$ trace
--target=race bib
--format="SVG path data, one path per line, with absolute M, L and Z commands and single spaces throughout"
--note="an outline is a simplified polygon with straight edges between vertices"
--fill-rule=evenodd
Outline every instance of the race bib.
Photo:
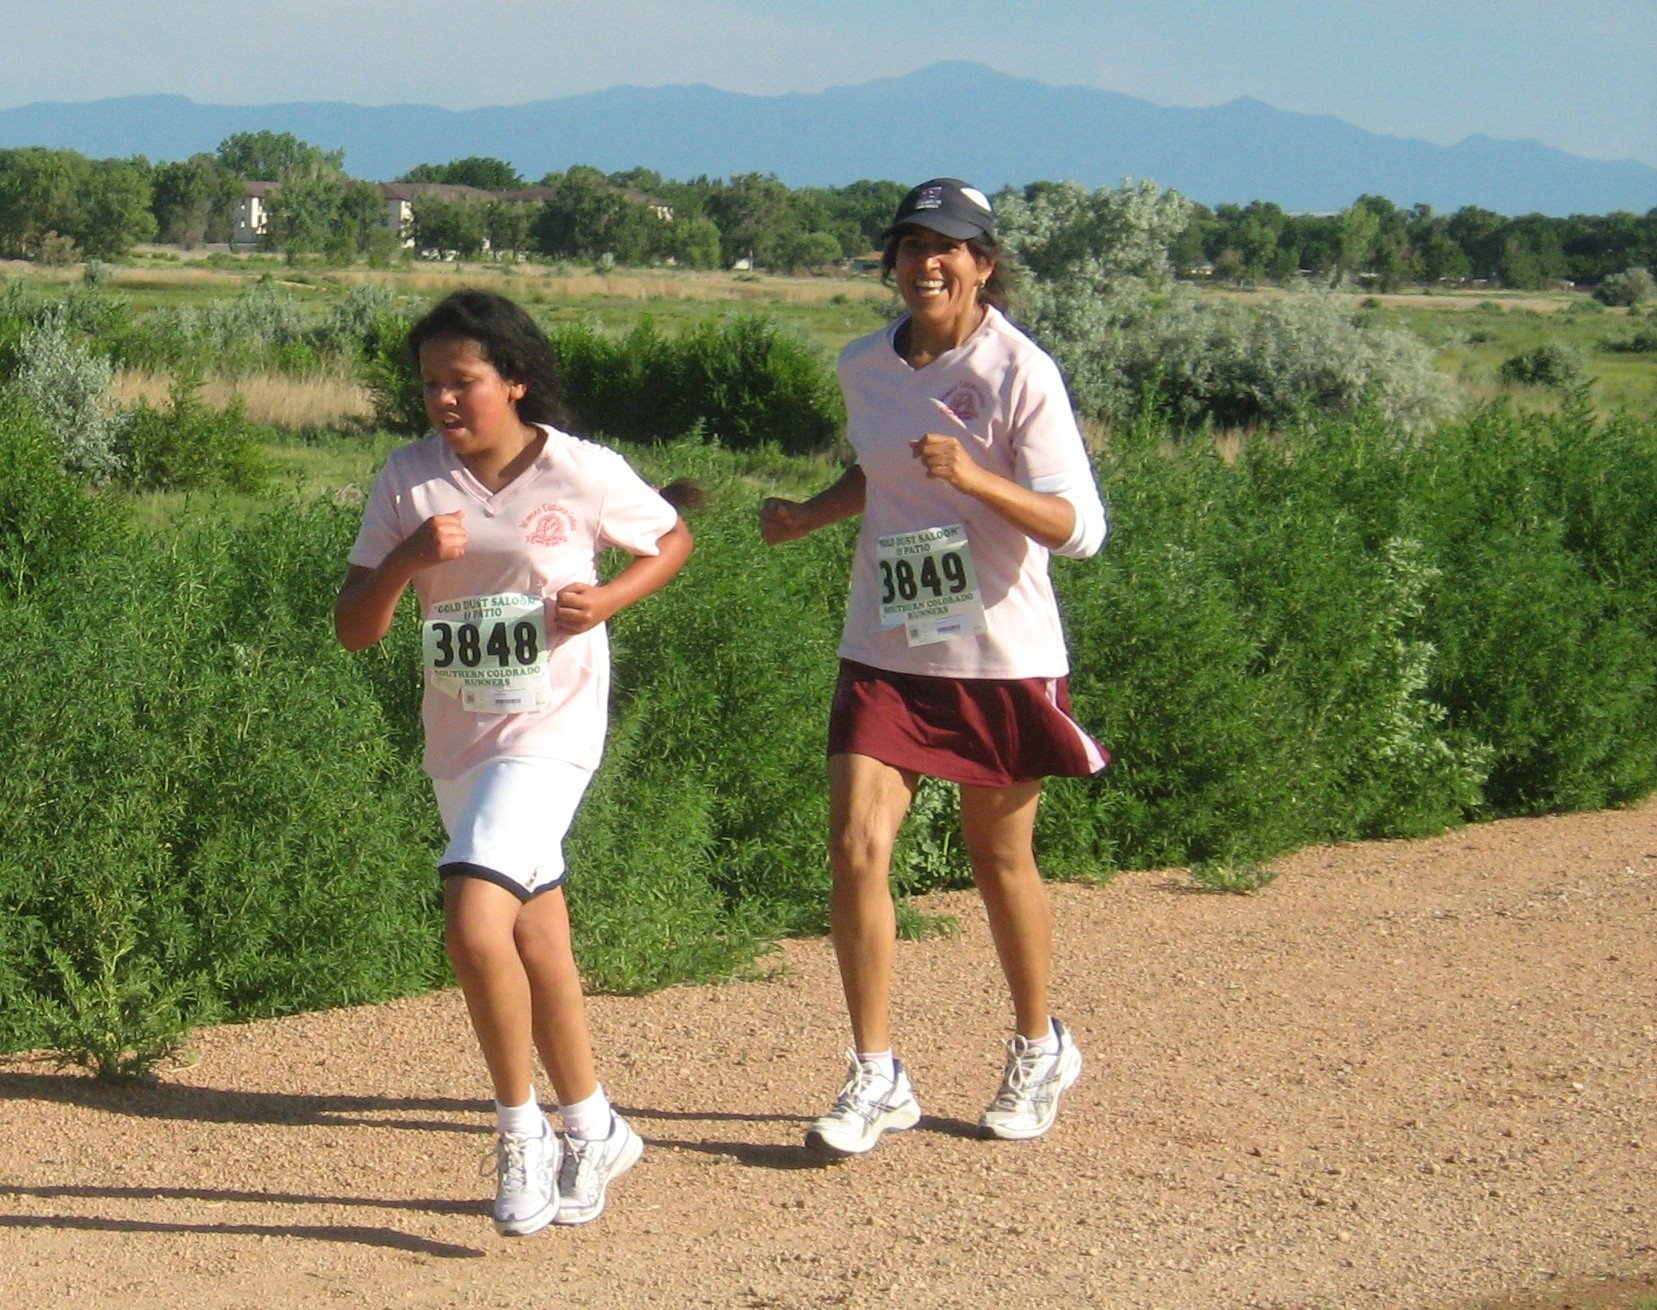
M 959 524 L 878 538 L 877 559 L 881 629 L 904 626 L 908 645 L 915 646 L 983 634 L 987 629 L 965 527 Z
M 544 708 L 551 704 L 544 598 L 528 594 L 506 593 L 471 597 L 437 603 L 422 626 L 423 663 L 437 689 L 460 700 L 463 709 L 479 713 L 506 714 Z

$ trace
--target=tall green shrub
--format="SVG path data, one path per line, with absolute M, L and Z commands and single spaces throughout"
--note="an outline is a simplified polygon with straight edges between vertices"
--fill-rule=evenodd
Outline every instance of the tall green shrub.
M 44 584 L 6 616 L 16 659 L 0 709 L 0 746 L 9 762 L 0 784 L 0 808 L 11 824 L 0 880 L 20 928 L 8 941 L 0 969 L 42 1004 L 8 1008 L 0 1022 L 0 1046 L 43 1044 L 86 1054 L 108 1073 L 134 1069 L 195 1023 L 387 997 L 436 982 L 443 974 L 433 923 L 432 826 L 424 786 L 413 763 L 393 750 L 377 702 L 326 628 L 322 603 L 349 539 L 350 523 L 341 513 L 322 508 L 276 511 L 242 526 L 211 520 L 177 536 L 127 535 L 65 585 Z M 124 1034 L 108 1027 L 121 1014 L 134 1026 Z
M 741 316 L 701 323 L 669 338 L 648 318 L 623 336 L 611 337 L 583 323 L 558 327 L 551 334 L 567 404 L 578 427 L 630 441 L 659 442 L 699 430 L 732 451 L 772 445 L 794 454 L 831 448 L 844 419 L 833 373 L 809 346 L 763 316 Z
M 18 398 L 28 403 L 59 439 L 62 463 L 95 483 L 109 482 L 123 470 L 118 441 L 124 417 L 109 397 L 114 369 L 108 358 L 94 350 L 69 324 L 67 312 L 60 303 L 48 307 L 18 341 L 16 367 L 9 385 Z
M 1300 423 L 1251 442 L 1230 462 L 1205 443 L 1179 440 L 1148 411 L 1098 462 L 1117 525 L 1101 557 L 1053 564 L 1070 638 L 1076 712 L 1116 756 L 1102 778 L 1051 782 L 1037 821 L 1040 858 L 1050 873 L 1098 877 L 1116 868 L 1196 864 L 1243 871 L 1307 841 L 1424 833 L 1464 819 L 1621 803 L 1657 790 L 1657 424 L 1633 415 L 1605 423 L 1573 405 L 1546 419 L 1497 407 L 1408 438 L 1376 412 Z M 286 501 L 246 524 L 209 515 L 163 531 L 132 531 L 109 493 L 90 494 L 51 460 L 51 435 L 24 421 L 0 426 L 0 612 L 11 658 L 0 706 L 1 895 L 9 915 L 0 953 L 0 1047 L 48 1044 L 110 1070 L 140 1072 L 195 1023 L 387 996 L 444 980 L 432 859 L 439 845 L 435 811 L 418 767 L 420 679 L 411 613 L 372 651 L 345 655 L 327 626 L 356 515 Z M 567 842 L 579 958 L 594 984 L 626 990 L 738 971 L 774 936 L 826 926 L 824 732 L 853 539 L 850 523 L 776 549 L 759 542 L 754 510 L 767 489 L 802 495 L 834 476 L 820 462 L 698 441 L 628 451 L 653 482 L 694 476 L 712 495 L 691 521 L 699 546 L 679 580 L 614 621 L 613 726 L 606 759 Z M 904 892 L 963 880 L 948 801 L 929 788 L 900 849 L 894 880 Z M 45 459 L 49 477 L 8 472 Z
M 1428 449 L 1416 485 L 1422 508 L 1418 517 L 1445 577 L 1429 606 L 1428 627 L 1441 655 L 1435 681 L 1454 724 L 1492 747 L 1491 773 L 1478 812 L 1486 814 L 1536 813 L 1626 803 L 1657 785 L 1657 538 L 1649 529 L 1657 510 L 1657 426 L 1629 418 L 1601 424 L 1578 405 L 1554 420 L 1495 407 L 1442 430 Z
M 0 387 L 0 598 L 20 600 L 49 578 L 73 574 L 83 560 L 97 559 L 127 521 L 126 506 L 109 496 L 92 494 L 82 480 L 64 469 L 59 439 L 32 405 L 10 389 Z

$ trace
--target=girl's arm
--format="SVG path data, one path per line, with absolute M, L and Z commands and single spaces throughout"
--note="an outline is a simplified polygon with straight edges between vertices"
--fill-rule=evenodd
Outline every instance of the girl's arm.
M 778 544 L 799 538 L 828 525 L 862 513 L 865 505 L 866 479 L 859 464 L 851 464 L 834 484 L 804 503 L 778 498 L 767 498 L 762 503 L 760 514 L 760 535 L 767 544 Z
M 466 535 L 461 521 L 464 510 L 433 516 L 391 550 L 376 568 L 351 565 L 335 603 L 334 620 L 337 639 L 349 650 L 362 650 L 380 641 L 390 629 L 399 600 L 416 573 L 435 564 L 465 555 Z
M 1077 529 L 1077 511 L 1065 498 L 1032 490 L 982 467 L 973 460 L 953 436 L 931 433 L 910 443 L 915 457 L 924 463 L 928 477 L 943 481 L 979 501 L 1042 546 L 1052 551 L 1066 544 Z
M 581 633 L 596 627 L 621 610 L 661 588 L 677 574 L 689 557 L 693 543 L 692 534 L 682 518 L 676 518 L 674 525 L 657 541 L 657 554 L 636 556 L 609 581 L 599 584 L 571 583 L 558 591 L 552 613 L 554 625 L 561 633 Z

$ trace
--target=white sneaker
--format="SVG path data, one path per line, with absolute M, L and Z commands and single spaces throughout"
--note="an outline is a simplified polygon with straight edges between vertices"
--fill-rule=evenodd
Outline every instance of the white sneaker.
M 543 1120 L 543 1135 L 537 1136 L 509 1133 L 498 1133 L 496 1159 L 498 1186 L 493 1212 L 496 1231 L 503 1235 L 526 1235 L 542 1229 L 552 1221 L 558 1205 L 559 1196 L 556 1178 L 560 1162 L 560 1147 L 558 1137 Z
M 855 1051 L 847 1050 L 851 1070 L 831 1110 L 812 1124 L 805 1137 L 807 1147 L 841 1156 L 865 1153 L 876 1145 L 882 1133 L 910 1128 L 918 1122 L 921 1114 L 908 1075 L 899 1062 L 894 1061 L 895 1078 L 887 1078 L 876 1064 L 860 1062 Z
M 620 1115 L 613 1114 L 611 1130 L 607 1138 L 589 1141 L 566 1136 L 563 1161 L 558 1180 L 559 1197 L 554 1222 L 567 1225 L 582 1224 L 597 1218 L 604 1209 L 608 1185 L 632 1167 L 642 1155 L 643 1142 Z
M 1082 1069 L 1082 1056 L 1068 1030 L 1055 1018 L 1052 1025 L 1059 1042 L 1058 1052 L 1050 1054 L 1035 1048 L 1029 1040 L 1016 1034 L 1007 1044 L 1008 1056 L 1000 1091 L 980 1119 L 980 1126 L 994 1136 L 1008 1140 L 1025 1140 L 1043 1135 L 1056 1120 L 1059 1094 L 1075 1083 Z

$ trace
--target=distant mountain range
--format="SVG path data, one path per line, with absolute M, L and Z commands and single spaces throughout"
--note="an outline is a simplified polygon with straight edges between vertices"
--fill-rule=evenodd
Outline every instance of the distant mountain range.
M 789 186 L 840 185 L 865 177 L 913 181 L 936 175 L 962 175 L 988 190 L 1040 180 L 1073 180 L 1091 188 L 1115 185 L 1125 177 L 1150 178 L 1206 204 L 1271 200 L 1292 211 L 1335 211 L 1367 192 L 1448 211 L 1472 203 L 1504 214 L 1642 212 L 1657 205 L 1657 169 L 1635 161 L 1605 162 L 1574 156 L 1538 143 L 1472 136 L 1451 147 L 1365 131 L 1332 117 L 1283 111 L 1247 97 L 1208 109 L 1172 108 L 1102 89 L 1051 86 L 968 63 L 949 61 L 898 77 L 813 93 L 758 97 L 698 86 L 626 87 L 517 105 L 455 111 L 424 105 L 370 107 L 341 103 L 200 105 L 182 97 L 157 95 L 0 109 L 0 146 L 67 147 L 96 158 L 143 155 L 160 162 L 214 149 L 227 135 L 250 130 L 288 131 L 326 150 L 344 149 L 347 172 L 374 182 L 393 179 L 414 166 L 478 154 L 507 160 L 530 180 L 580 162 L 611 172 L 644 165 L 671 179 L 772 172 Z

